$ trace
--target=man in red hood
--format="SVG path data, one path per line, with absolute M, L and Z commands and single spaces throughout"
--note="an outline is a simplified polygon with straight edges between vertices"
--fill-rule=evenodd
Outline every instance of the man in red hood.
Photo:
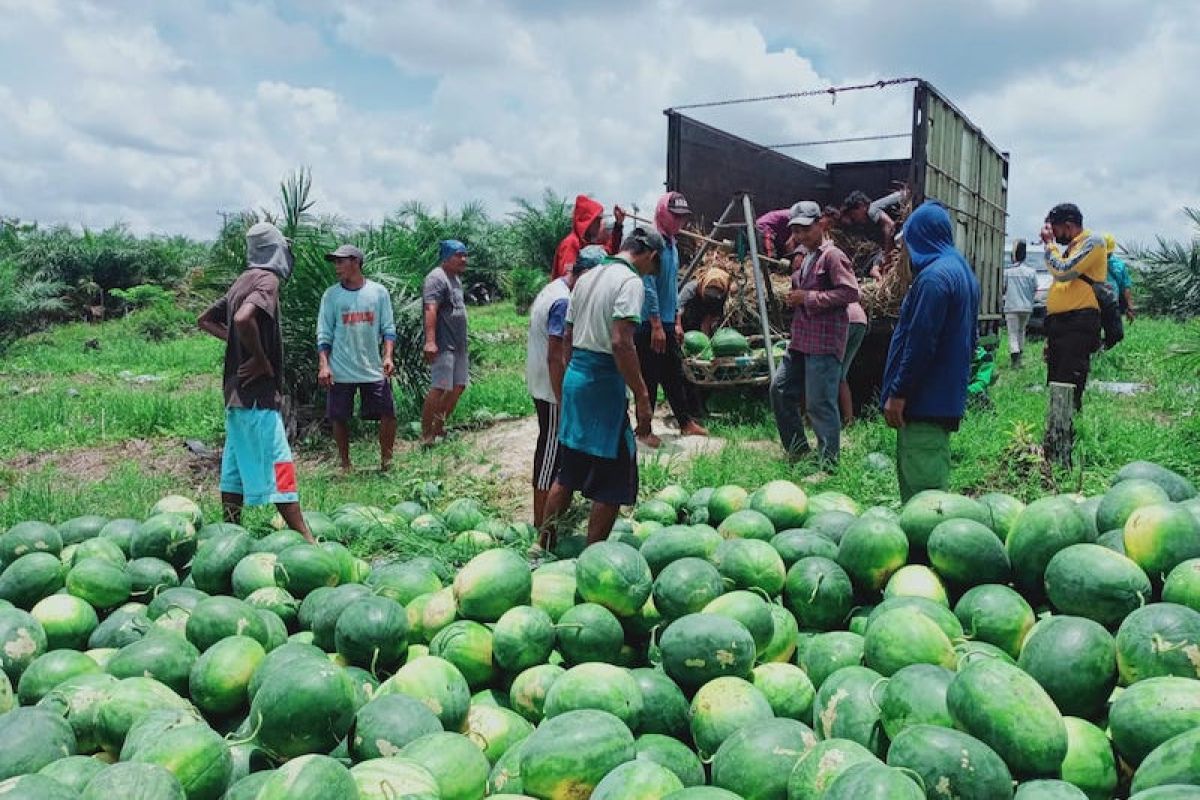
M 620 206 L 614 206 L 613 212 L 615 221 L 607 241 L 601 241 L 604 237 L 603 216 L 604 209 L 603 205 L 581 193 L 577 196 L 574 209 L 572 231 L 560 243 L 556 251 L 552 271 L 551 280 L 555 280 L 566 275 L 583 247 L 593 244 L 602 244 L 610 256 L 616 253 L 622 240 L 624 211 Z

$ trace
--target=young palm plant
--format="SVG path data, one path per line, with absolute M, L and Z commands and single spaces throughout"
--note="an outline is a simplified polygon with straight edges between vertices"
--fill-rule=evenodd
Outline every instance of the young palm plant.
M 1133 245 L 1124 249 L 1131 260 L 1136 279 L 1135 290 L 1139 296 L 1141 308 L 1144 312 L 1170 315 L 1180 318 L 1190 318 L 1200 315 L 1200 209 L 1186 207 L 1184 211 L 1195 227 L 1191 241 L 1172 241 L 1159 236 L 1152 246 Z

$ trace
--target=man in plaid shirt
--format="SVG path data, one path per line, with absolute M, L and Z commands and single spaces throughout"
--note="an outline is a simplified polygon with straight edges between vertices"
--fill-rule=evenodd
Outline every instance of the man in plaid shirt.
M 794 461 L 807 455 L 811 450 L 804 427 L 803 413 L 807 412 L 816 436 L 818 454 L 824 464 L 835 464 L 839 456 L 841 423 L 838 401 L 838 390 L 849 325 L 847 307 L 859 299 L 859 289 L 851 261 L 839 248 L 824 240 L 820 205 L 811 201 L 802 201 L 793 207 L 794 214 L 789 223 L 793 233 L 792 241 L 802 249 L 786 301 L 793 311 L 790 345 L 771 382 L 770 397 L 782 445 L 789 458 Z

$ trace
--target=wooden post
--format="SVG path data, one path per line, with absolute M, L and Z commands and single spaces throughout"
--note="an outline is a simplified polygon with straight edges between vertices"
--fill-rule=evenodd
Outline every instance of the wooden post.
M 1073 420 L 1075 411 L 1074 404 L 1075 385 L 1058 382 L 1050 382 L 1045 435 L 1043 446 L 1045 458 L 1055 465 L 1068 469 L 1071 467 L 1074 438 Z

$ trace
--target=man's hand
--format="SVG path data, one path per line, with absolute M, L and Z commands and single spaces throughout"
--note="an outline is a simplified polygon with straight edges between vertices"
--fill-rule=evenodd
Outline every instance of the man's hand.
M 436 342 L 426 341 L 423 352 L 424 358 L 427 364 L 432 364 L 437 357 L 439 352 Z
M 906 400 L 902 398 L 890 397 L 886 402 L 884 408 L 884 416 L 888 426 L 897 429 L 904 427 L 905 423 L 904 416 L 904 412 L 906 404 Z
M 1126 318 L 1129 323 L 1133 323 L 1135 318 L 1135 311 L 1131 306 L 1126 308 Z
M 328 365 L 323 364 L 319 367 L 317 379 L 319 386 L 327 388 L 332 387 L 334 382 L 331 370 Z
M 640 439 L 645 440 L 651 440 L 652 434 L 651 429 L 652 415 L 652 411 L 648 396 L 637 398 L 635 405 L 636 426 L 635 431 L 635 436 Z
M 613 214 L 616 225 L 622 225 L 626 216 L 626 211 L 618 205 L 614 205 L 613 210 Z
M 260 378 L 264 377 L 269 378 L 274 376 L 273 370 L 269 362 L 253 358 L 245 361 L 240 365 L 237 374 L 239 380 L 242 385 L 246 385 Z
M 682 345 L 685 333 L 680 320 L 676 320 L 675 327 L 675 332 L 677 344 Z
M 805 301 L 806 291 L 799 289 L 796 289 L 789 291 L 785 299 L 786 304 L 791 308 L 795 308 L 803 305 Z
M 653 321 L 651 324 L 652 328 L 651 333 L 651 348 L 654 353 L 665 353 L 666 343 L 666 336 L 661 321 Z
M 1043 244 L 1047 245 L 1052 244 L 1055 240 L 1053 230 L 1050 224 L 1046 222 L 1041 230 L 1040 235 Z
M 395 365 L 393 359 L 389 357 L 382 360 L 382 367 L 385 378 L 390 379 L 394 375 L 395 369 Z

